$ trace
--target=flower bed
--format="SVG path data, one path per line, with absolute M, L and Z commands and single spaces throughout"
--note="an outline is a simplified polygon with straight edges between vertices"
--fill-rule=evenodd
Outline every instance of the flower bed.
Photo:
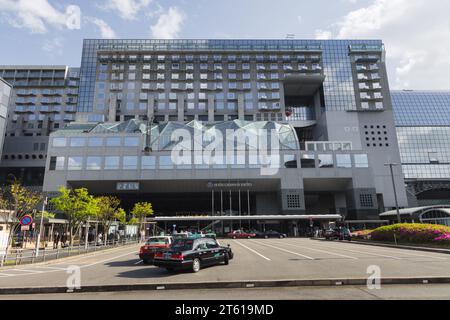
M 394 242 L 395 237 L 398 242 L 413 243 L 423 243 L 450 244 L 450 227 L 440 225 L 424 224 L 394 224 L 396 225 L 383 226 L 376 229 L 371 232 L 370 235 L 371 240 L 378 241 L 383 241 Z

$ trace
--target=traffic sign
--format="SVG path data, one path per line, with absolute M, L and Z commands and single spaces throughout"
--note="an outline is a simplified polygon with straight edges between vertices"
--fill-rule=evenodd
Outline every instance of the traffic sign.
M 30 226 L 29 225 L 27 226 L 21 226 L 21 231 L 29 231 L 30 230 Z
M 24 216 L 20 218 L 20 222 L 21 226 L 28 226 L 32 224 L 33 220 L 31 216 L 29 215 L 24 215 Z

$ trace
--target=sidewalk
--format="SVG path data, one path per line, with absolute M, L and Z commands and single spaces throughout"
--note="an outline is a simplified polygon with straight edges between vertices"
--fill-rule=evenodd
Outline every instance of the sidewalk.
M 110 241 L 105 244 L 107 245 L 100 245 L 93 243 L 86 246 L 83 243 L 76 246 L 53 249 L 54 248 L 43 248 L 39 250 L 38 256 L 36 256 L 36 250 L 31 248 L 25 249 L 16 249 L 5 256 L 0 256 L 0 267 L 4 267 L 22 265 L 39 263 L 74 256 L 103 250 L 118 247 L 139 243 L 138 240 L 124 240 L 120 241 Z

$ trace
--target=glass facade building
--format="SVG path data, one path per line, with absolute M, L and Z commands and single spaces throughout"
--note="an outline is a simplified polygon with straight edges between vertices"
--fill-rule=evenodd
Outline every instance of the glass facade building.
M 448 192 L 450 184 L 450 92 L 428 91 L 392 91 L 392 98 L 403 169 L 410 193 L 417 198 L 419 205 L 450 203 Z

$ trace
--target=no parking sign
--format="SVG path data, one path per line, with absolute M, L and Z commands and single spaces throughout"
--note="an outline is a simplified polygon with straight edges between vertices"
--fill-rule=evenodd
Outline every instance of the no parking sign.
M 25 215 L 19 219 L 21 220 L 19 221 L 21 226 L 30 226 L 32 224 L 33 220 L 31 216 L 29 215 Z

